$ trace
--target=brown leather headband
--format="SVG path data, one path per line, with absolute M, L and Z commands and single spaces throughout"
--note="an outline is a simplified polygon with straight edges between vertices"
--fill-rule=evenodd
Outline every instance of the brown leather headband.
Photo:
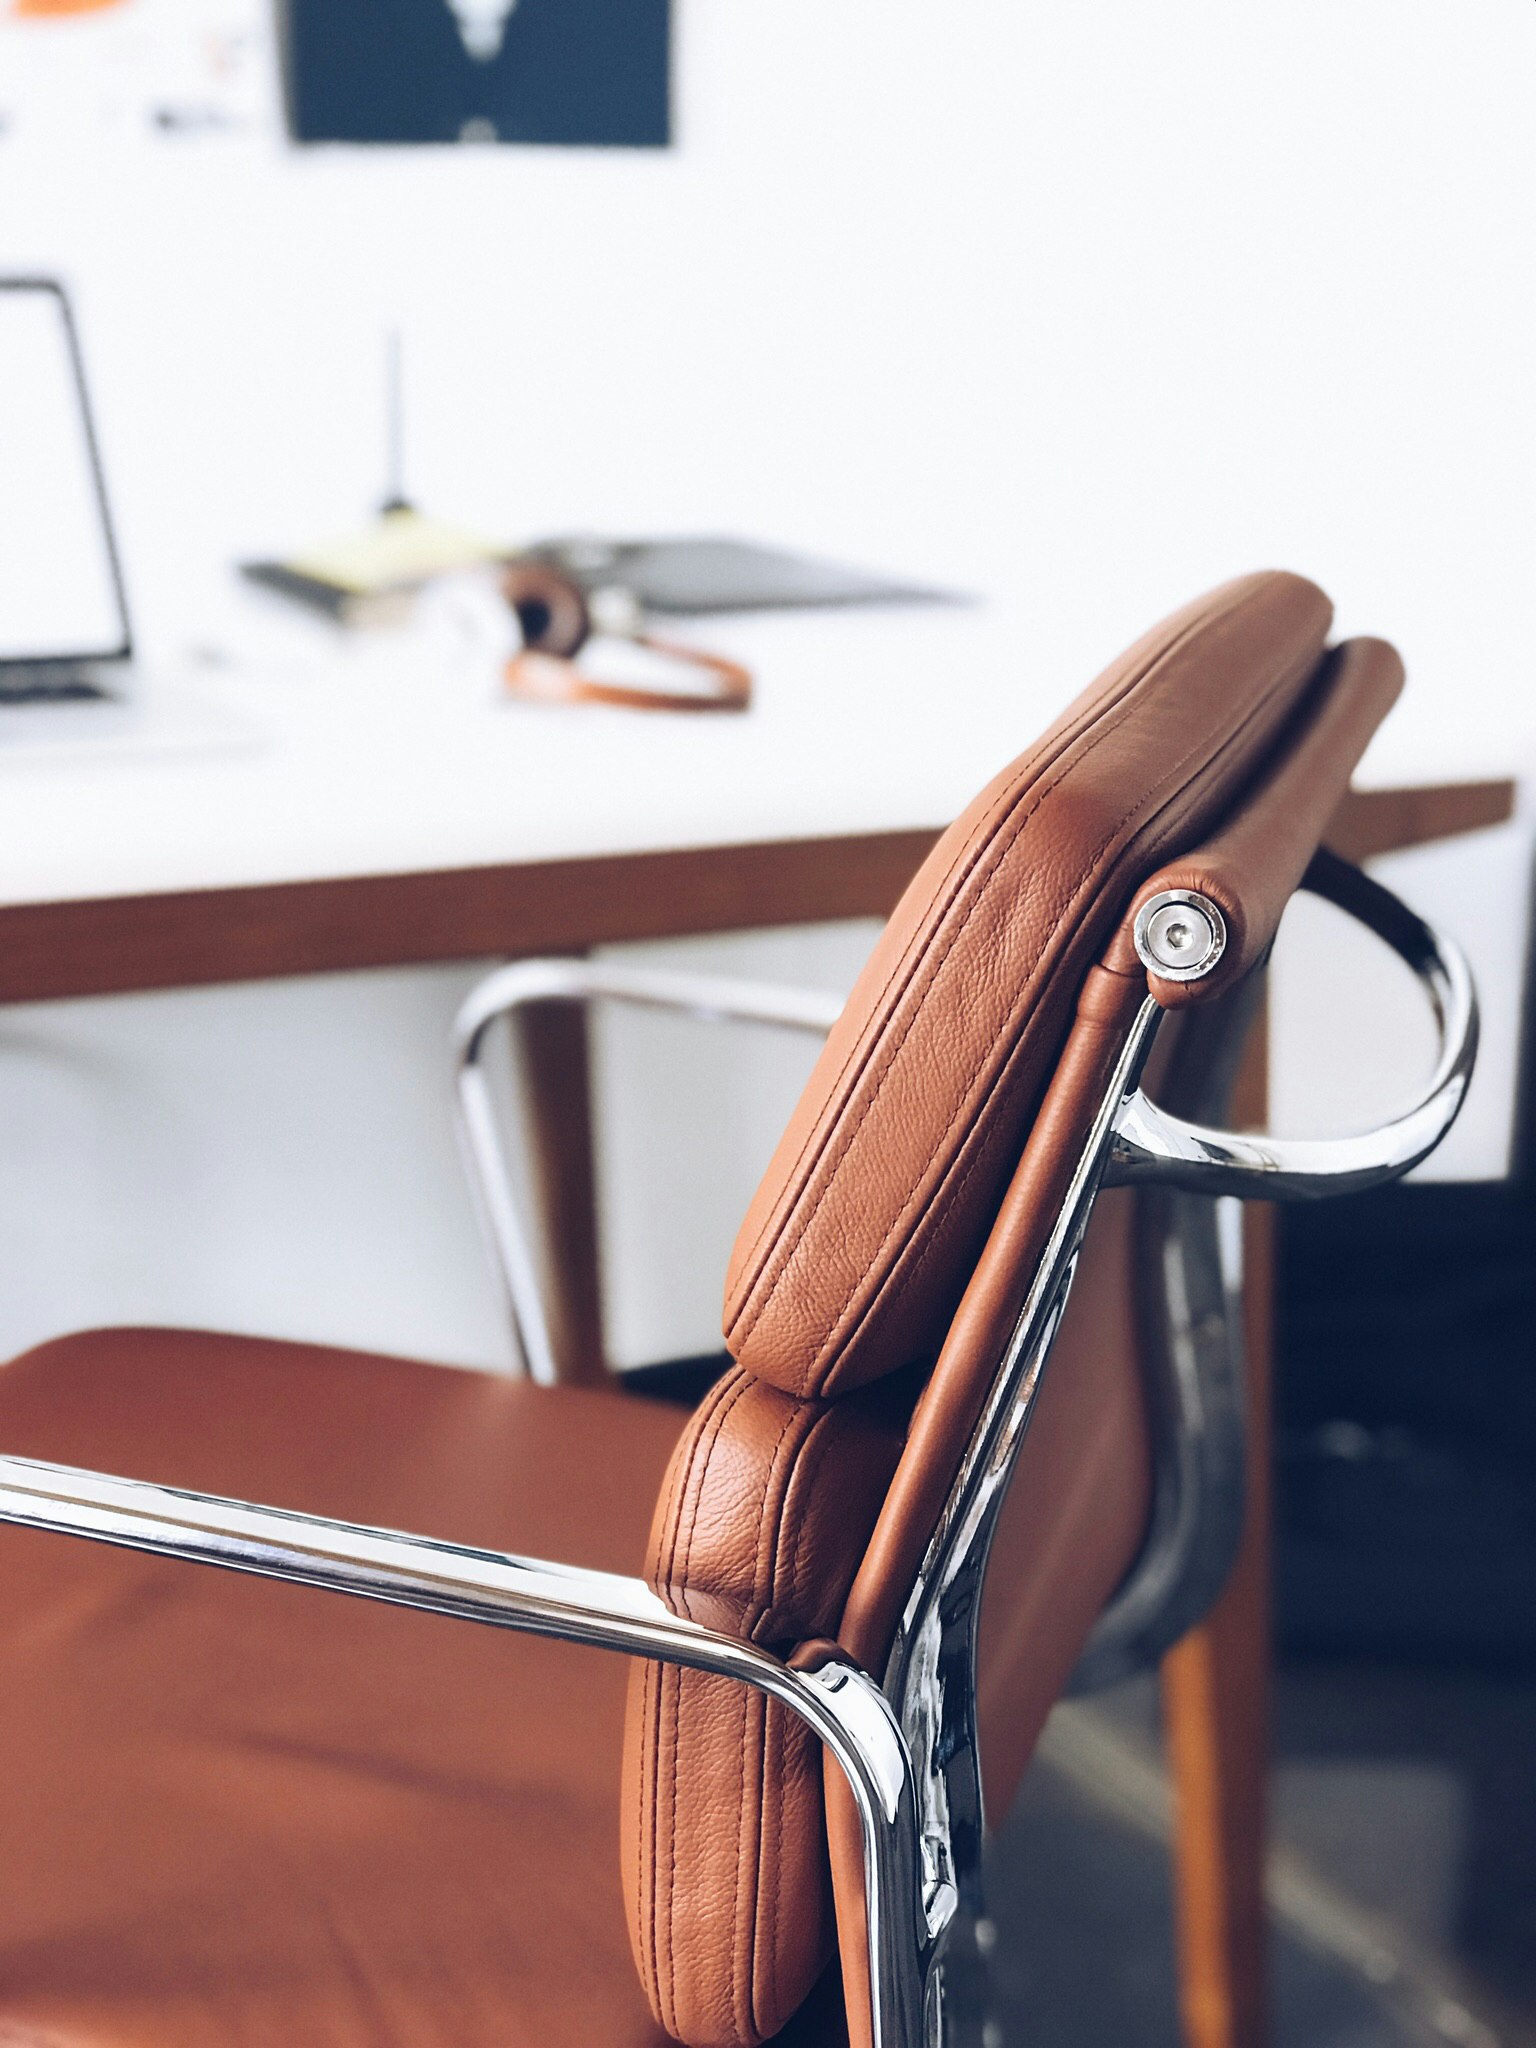
M 503 674 L 507 693 L 531 701 L 600 704 L 628 709 L 698 713 L 746 711 L 752 700 L 752 679 L 749 670 L 722 657 L 643 634 L 633 634 L 632 643 L 710 677 L 712 688 L 701 690 L 607 682 L 584 673 L 572 658 L 526 647 L 509 661 Z
M 628 709 L 694 712 L 741 712 L 750 706 L 753 687 L 751 673 L 739 664 L 691 646 L 658 639 L 636 630 L 621 635 L 632 643 L 709 678 L 709 689 L 667 688 L 657 684 L 609 682 L 582 672 L 575 660 L 593 633 L 593 620 L 584 593 L 574 581 L 546 564 L 526 561 L 508 564 L 502 573 L 502 593 L 518 619 L 525 645 L 505 666 L 504 683 L 508 693 L 528 700 L 557 703 L 594 703 Z

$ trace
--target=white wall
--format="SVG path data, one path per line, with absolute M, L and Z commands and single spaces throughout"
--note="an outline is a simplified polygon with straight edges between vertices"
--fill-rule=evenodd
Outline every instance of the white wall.
M 0 267 L 62 270 L 75 280 L 132 580 L 152 653 L 192 631 L 232 554 L 290 545 L 358 518 L 379 486 L 380 331 L 398 318 L 411 354 L 414 489 L 432 509 L 513 535 L 571 527 L 739 527 L 1028 599 L 1028 658 L 1071 688 L 1158 612 L 1227 574 L 1268 562 L 1299 567 L 1334 589 L 1345 629 L 1388 631 L 1407 652 L 1414 689 L 1455 705 L 1423 772 L 1513 753 L 1532 727 L 1536 538 L 1536 123 L 1536 10 L 1519 0 L 1104 0 L 1088 8 L 861 0 L 682 0 L 678 22 L 679 146 L 666 156 L 476 150 L 297 155 L 255 138 L 136 145 L 65 134 L 0 142 Z M 31 1011 L 0 1020 L 0 1231 L 17 1256 L 0 1304 L 0 1345 L 99 1316 L 205 1319 L 476 1358 L 497 1349 L 496 1306 L 475 1265 L 445 1125 L 437 1045 L 460 976 L 433 974 Z M 1489 1073 L 1507 1069 L 1522 852 L 1506 845 L 1417 871 L 1425 903 L 1465 929 L 1500 995 Z M 663 1219 L 614 1193 L 625 1352 L 708 1342 L 707 1283 L 721 1246 L 697 1243 L 686 1308 L 657 1283 Z M 684 1219 L 731 1208 L 767 1143 L 773 1088 L 748 1133 L 668 1169 L 692 1189 Z M 1292 1122 L 1347 1087 L 1333 1047 L 1313 1039 L 1288 1085 Z M 775 942 L 774 965 L 846 980 L 864 939 Z M 638 1123 L 614 1134 L 614 1186 L 633 1189 L 645 1143 Z M 1487 1167 L 1499 1143 L 1494 1109 L 1465 1164 Z
M 222 559 L 226 545 L 280 545 L 364 510 L 377 481 L 378 331 L 398 313 L 414 351 L 417 486 L 428 503 L 515 533 L 581 523 L 737 522 L 1032 594 L 1040 656 L 1078 669 L 1194 585 L 1263 561 L 1296 563 L 1337 589 L 1346 626 L 1387 624 L 1410 647 L 1420 688 L 1522 691 L 1528 674 L 1532 297 L 1536 284 L 1536 13 L 1520 0 L 1183 0 L 1021 8 L 987 0 L 947 11 L 905 0 L 683 0 L 678 22 L 679 146 L 669 155 L 500 150 L 296 154 L 253 142 L 2 148 L 0 261 L 64 266 L 78 279 L 130 554 L 157 615 L 174 627 L 189 566 Z

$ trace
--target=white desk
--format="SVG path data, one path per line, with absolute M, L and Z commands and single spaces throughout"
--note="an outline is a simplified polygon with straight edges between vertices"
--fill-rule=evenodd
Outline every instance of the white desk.
M 884 912 L 931 837 L 1088 679 L 1047 667 L 1022 620 L 990 607 L 805 614 L 703 623 L 695 637 L 747 661 L 758 678 L 757 702 L 746 717 L 678 717 L 500 701 L 491 668 L 431 628 L 351 637 L 261 597 L 227 594 L 202 639 L 231 655 L 196 672 L 194 689 L 249 729 L 250 739 L 221 750 L 155 753 L 128 743 L 0 760 L 0 1000 L 167 986 Z M 1358 850 L 1378 850 L 1496 821 L 1509 810 L 1509 786 L 1487 772 L 1510 757 L 1477 722 L 1410 693 L 1364 765 L 1365 787 L 1415 786 L 1414 802 L 1378 800 L 1349 835 Z M 158 669 L 169 682 L 183 663 L 165 654 Z

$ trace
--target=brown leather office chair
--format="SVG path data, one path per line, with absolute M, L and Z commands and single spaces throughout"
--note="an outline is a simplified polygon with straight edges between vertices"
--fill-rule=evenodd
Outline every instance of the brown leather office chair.
M 553 1385 L 530 1261 L 495 1155 L 475 1053 L 497 1014 L 522 1001 L 616 995 L 815 1027 L 830 1021 L 818 1000 L 550 962 L 509 969 L 466 1013 L 465 1113 L 534 1376 L 505 1380 L 307 1346 L 177 1331 L 101 1331 L 51 1342 L 0 1370 L 0 1521 L 0 1638 L 0 2042 L 20 2048 L 411 2048 L 840 2040 L 912 2043 L 941 2031 L 944 1940 L 958 1905 L 977 1906 L 983 1807 L 1004 1811 L 1046 1714 L 1081 1657 L 1110 1670 L 1192 1619 L 1217 1578 L 1191 1412 L 1226 1280 L 1188 1264 L 1169 1377 L 1151 1371 L 1136 1237 L 1209 1216 L 1211 1195 L 1311 1196 L 1401 1173 L 1449 1128 L 1471 1071 L 1476 1009 L 1460 958 L 1376 886 L 1316 851 L 1355 761 L 1400 687 L 1396 655 L 1374 640 L 1327 650 L 1329 602 L 1300 578 L 1266 573 L 1225 586 L 1153 630 L 977 799 L 924 863 L 841 1013 L 739 1236 L 727 1285 L 725 1334 L 735 1362 L 695 1409 Z M 1233 1015 L 1303 875 L 1379 932 L 1421 975 L 1441 1018 L 1443 1053 L 1422 1102 L 1370 1138 L 1288 1143 L 1217 1132 L 1173 1111 L 1208 1098 L 1226 1060 L 1205 1019 Z M 250 1575 L 180 1571 L 189 1558 Z

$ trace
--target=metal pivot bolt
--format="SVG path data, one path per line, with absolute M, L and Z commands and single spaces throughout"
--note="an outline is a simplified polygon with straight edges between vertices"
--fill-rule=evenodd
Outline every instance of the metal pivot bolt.
M 1132 934 L 1137 953 L 1150 972 L 1165 981 L 1186 982 L 1202 978 L 1219 963 L 1227 943 L 1227 927 L 1221 912 L 1208 897 L 1193 891 L 1165 891 L 1150 898 L 1137 913 Z

